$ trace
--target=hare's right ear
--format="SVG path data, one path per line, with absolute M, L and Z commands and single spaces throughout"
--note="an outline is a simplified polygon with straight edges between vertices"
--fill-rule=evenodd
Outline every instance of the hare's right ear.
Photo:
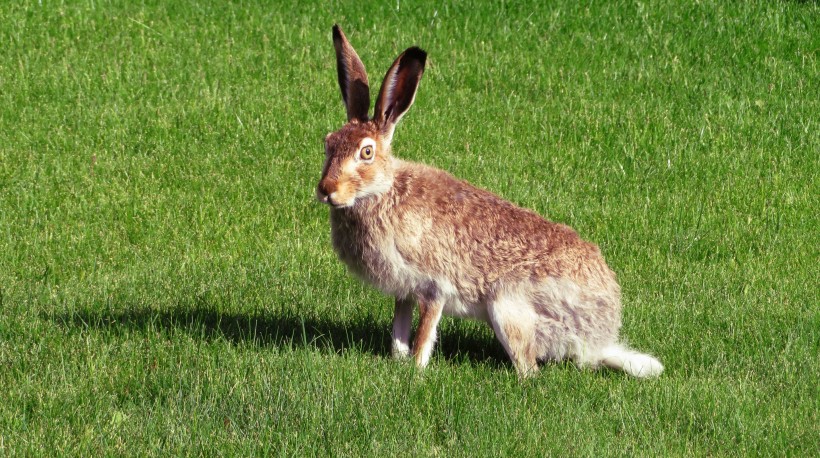
M 368 81 L 364 65 L 338 25 L 333 25 L 333 39 L 336 55 L 338 79 L 342 95 L 346 107 L 349 122 L 355 120 L 367 123 L 370 100 Z
M 417 47 L 411 47 L 398 56 L 388 71 L 382 84 L 375 106 L 374 120 L 389 143 L 391 139 L 395 126 L 413 103 L 419 83 L 424 71 L 426 59 L 426 52 Z

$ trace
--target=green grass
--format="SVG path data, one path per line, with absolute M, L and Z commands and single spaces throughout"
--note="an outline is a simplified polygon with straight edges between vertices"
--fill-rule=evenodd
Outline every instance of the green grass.
M 0 455 L 281 455 L 285 456 L 820 455 L 820 302 L 818 298 L 820 162 L 820 9 L 816 2 L 473 2 L 284 2 L 275 4 L 204 2 L 4 2 L 0 7 L 0 306 Z M 330 249 L 327 210 L 312 199 L 323 159 L 321 139 L 344 122 L 344 112 L 336 84 L 330 26 L 341 23 L 377 84 L 396 54 L 416 43 L 431 54 L 415 105 L 395 133 L 396 155 L 433 164 L 574 228 L 600 246 L 621 280 L 625 298 L 623 335 L 634 347 L 657 354 L 667 368 L 659 380 L 638 381 L 613 372 L 582 372 L 567 364 L 546 366 L 536 378 L 521 383 L 489 329 L 477 323 L 444 319 L 435 358 L 425 373 L 388 358 L 392 301 L 349 277 Z

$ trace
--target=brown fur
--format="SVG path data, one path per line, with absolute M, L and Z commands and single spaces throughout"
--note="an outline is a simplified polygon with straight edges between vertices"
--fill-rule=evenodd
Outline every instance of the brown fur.
M 386 75 L 376 106 L 376 118 L 367 121 L 355 118 L 325 139 L 326 161 L 317 191 L 319 199 L 332 205 L 330 216 L 332 243 L 338 255 L 351 271 L 397 299 L 393 327 L 395 355 L 406 355 L 409 343 L 409 308 L 413 299 L 419 304 L 420 320 L 413 351 L 418 366 L 427 365 L 435 338 L 436 328 L 442 313 L 488 321 L 522 376 L 535 371 L 538 359 L 573 359 L 580 365 L 608 364 L 638 376 L 658 375 L 663 368 L 653 357 L 629 351 L 617 344 L 621 308 L 619 287 L 614 274 L 605 262 L 597 246 L 581 239 L 569 226 L 554 223 L 435 168 L 394 158 L 389 147 L 395 125 L 412 104 L 427 56 L 419 48 L 410 48 L 398 57 Z M 343 34 L 333 32 L 338 56 L 356 56 Z M 347 105 L 363 103 L 346 99 L 353 93 L 340 76 L 341 89 Z M 372 159 L 364 160 L 360 151 L 367 146 L 376 153 Z M 338 63 L 364 69 L 362 64 L 339 58 Z M 355 69 L 341 69 L 339 75 L 355 73 Z
M 583 240 L 568 226 L 550 222 L 531 211 L 517 207 L 489 192 L 477 188 L 442 171 L 414 163 L 395 161 L 393 189 L 378 199 L 372 199 L 349 208 L 331 210 L 331 221 L 347 230 L 334 232 L 334 244 L 344 260 L 351 246 L 360 245 L 354 252 L 368 252 L 378 258 L 378 248 L 369 245 L 383 236 L 394 240 L 399 253 L 409 264 L 425 266 L 425 271 L 432 275 L 459 279 L 458 288 L 467 302 L 475 302 L 487 298 L 496 284 L 548 277 L 565 277 L 590 288 L 606 290 L 617 298 L 619 291 L 614 274 L 606 265 L 597 246 Z M 375 283 L 384 273 L 370 270 L 364 276 Z M 369 265 L 379 265 L 375 258 L 364 262 Z

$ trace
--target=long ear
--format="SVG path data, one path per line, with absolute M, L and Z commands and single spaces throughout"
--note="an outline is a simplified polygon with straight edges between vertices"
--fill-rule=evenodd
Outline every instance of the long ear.
M 426 52 L 417 47 L 411 47 L 404 51 L 394 62 L 388 71 L 382 84 L 375 108 L 375 121 L 380 128 L 383 136 L 389 141 L 392 137 L 395 126 L 413 103 L 420 80 L 423 74 L 426 60 Z
M 342 95 L 347 111 L 348 121 L 356 120 L 367 123 L 370 99 L 368 80 L 364 65 L 338 25 L 333 25 L 333 40 L 336 54 L 338 79 Z

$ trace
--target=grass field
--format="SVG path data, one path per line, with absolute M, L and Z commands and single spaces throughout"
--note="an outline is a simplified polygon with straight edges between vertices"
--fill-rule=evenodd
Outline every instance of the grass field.
M 820 6 L 810 1 L 416 2 L 171 2 L 5 2 L 0 5 L 0 357 L 0 455 L 198 455 L 357 456 L 820 455 L 820 303 L 818 296 L 820 179 Z M 313 199 L 323 160 L 322 138 L 344 122 L 330 33 L 333 22 L 340 22 L 377 83 L 400 50 L 417 43 L 431 55 L 415 104 L 395 133 L 396 155 L 433 164 L 578 230 L 583 237 L 599 244 L 622 284 L 625 305 L 623 334 L 631 345 L 659 356 L 667 370 L 658 380 L 638 381 L 615 372 L 583 372 L 568 364 L 547 365 L 536 378 L 521 382 L 487 326 L 444 318 L 434 359 L 425 373 L 388 357 L 392 300 L 348 276 L 330 248 L 327 210 Z

